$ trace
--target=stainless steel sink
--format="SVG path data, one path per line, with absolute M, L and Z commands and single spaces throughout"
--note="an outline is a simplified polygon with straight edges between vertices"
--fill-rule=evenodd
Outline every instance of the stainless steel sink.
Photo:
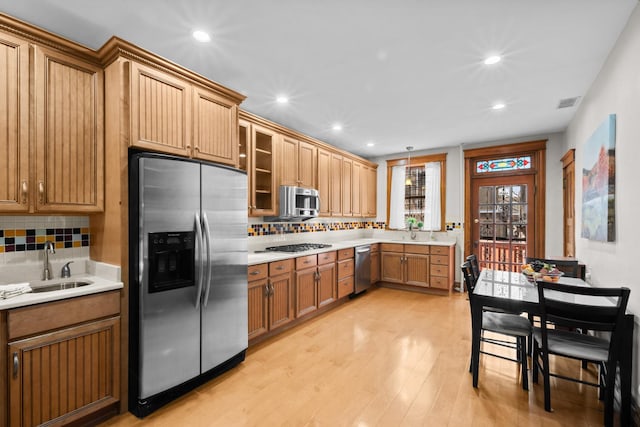
M 93 282 L 86 280 L 80 280 L 76 281 L 72 280 L 67 280 L 59 282 L 53 283 L 37 286 L 32 286 L 32 292 L 37 293 L 55 291 L 59 290 L 72 289 L 79 287 L 86 286 L 92 284 Z

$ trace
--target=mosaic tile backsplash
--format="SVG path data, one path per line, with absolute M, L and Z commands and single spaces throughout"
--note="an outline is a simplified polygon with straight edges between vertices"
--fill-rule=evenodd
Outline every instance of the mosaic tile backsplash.
M 56 249 L 89 247 L 90 241 L 88 218 L 84 217 L 11 217 L 0 217 L 0 253 L 6 253 L 42 250 L 46 241 L 53 241 Z
M 349 222 L 339 222 L 323 223 L 319 222 L 305 223 L 257 223 L 249 224 L 248 233 L 248 237 L 284 234 L 318 232 L 337 231 L 363 229 L 385 229 L 385 222 L 368 222 L 353 221 Z

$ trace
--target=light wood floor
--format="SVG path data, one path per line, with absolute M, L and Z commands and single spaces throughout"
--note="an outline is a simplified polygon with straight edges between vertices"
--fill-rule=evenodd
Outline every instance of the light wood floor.
M 469 305 L 465 295 L 438 296 L 382 288 L 373 290 L 317 318 L 249 350 L 246 361 L 238 367 L 157 411 L 143 420 L 127 414 L 108 420 L 103 426 L 395 426 L 602 426 L 603 411 L 594 388 L 560 380 L 552 382 L 552 413 L 544 412 L 542 384 L 530 384 L 530 392 L 522 391 L 517 364 L 493 357 L 482 356 L 478 390 L 473 388 L 469 371 L 470 334 Z M 561 367 L 567 372 L 593 376 L 594 368 L 582 372 L 577 364 Z

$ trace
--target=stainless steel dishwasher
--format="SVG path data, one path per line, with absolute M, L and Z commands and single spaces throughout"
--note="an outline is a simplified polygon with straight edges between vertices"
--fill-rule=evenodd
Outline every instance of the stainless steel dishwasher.
M 370 245 L 364 245 L 360 246 L 356 246 L 355 251 L 355 294 L 362 293 L 370 287 L 370 276 L 371 272 L 370 263 L 370 252 L 371 250 Z

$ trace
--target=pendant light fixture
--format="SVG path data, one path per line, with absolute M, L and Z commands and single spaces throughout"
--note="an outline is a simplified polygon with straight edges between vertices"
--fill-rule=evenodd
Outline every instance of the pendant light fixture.
M 412 146 L 407 146 L 406 149 L 408 152 L 408 160 L 406 170 L 409 172 L 406 174 L 405 185 L 412 185 L 412 182 L 410 173 L 411 169 L 410 170 L 411 164 L 411 151 L 412 151 L 414 147 Z

